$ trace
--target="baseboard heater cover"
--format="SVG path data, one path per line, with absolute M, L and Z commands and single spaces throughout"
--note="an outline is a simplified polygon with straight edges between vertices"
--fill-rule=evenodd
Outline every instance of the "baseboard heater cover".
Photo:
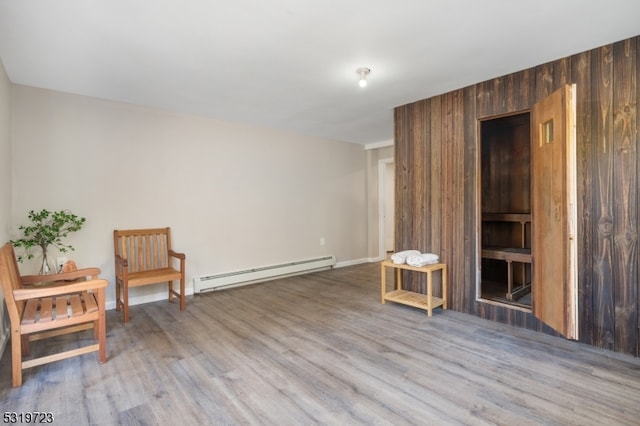
M 336 265 L 336 256 L 330 255 L 321 257 L 261 267 L 218 274 L 199 277 L 194 277 L 194 287 L 195 293 L 199 293 L 207 291 L 226 289 L 237 286 L 257 283 L 283 277 L 296 275 L 328 269 Z

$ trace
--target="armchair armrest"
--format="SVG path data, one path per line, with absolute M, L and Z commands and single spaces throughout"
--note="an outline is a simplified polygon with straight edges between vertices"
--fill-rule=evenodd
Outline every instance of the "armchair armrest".
M 127 259 L 122 257 L 120 254 L 116 254 L 115 256 L 115 260 L 116 266 L 120 266 L 124 268 L 127 268 L 128 266 L 128 261 Z
M 78 280 L 76 279 L 90 277 L 95 280 L 101 272 L 99 268 L 85 268 L 65 273 L 42 275 L 29 275 L 21 276 L 22 285 L 31 285 L 39 283 L 51 283 L 69 281 Z
M 36 287 L 16 289 L 13 292 L 15 300 L 25 300 L 29 299 L 54 296 L 70 294 L 90 290 L 100 290 L 106 288 L 108 285 L 108 281 L 104 279 L 90 279 L 92 280 L 69 283 L 64 284 L 66 285 L 54 286 Z
M 184 255 L 186 254 L 177 252 L 172 249 L 170 250 L 168 250 L 168 252 L 169 256 L 177 258 L 183 260 L 187 257 Z

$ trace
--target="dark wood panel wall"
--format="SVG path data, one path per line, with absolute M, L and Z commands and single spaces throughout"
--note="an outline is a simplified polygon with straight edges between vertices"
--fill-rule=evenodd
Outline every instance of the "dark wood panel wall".
M 639 181 L 639 128 L 638 101 L 640 97 L 640 37 L 635 37 L 397 108 L 395 113 L 396 209 L 396 250 L 414 249 L 437 253 L 449 267 L 449 305 L 451 309 L 493 320 L 552 334 L 552 330 L 525 311 L 476 301 L 476 288 L 478 277 L 478 191 L 479 120 L 530 109 L 532 105 L 566 83 L 575 83 L 577 90 L 577 126 L 579 333 L 582 343 L 640 356 L 639 315 L 640 306 L 638 241 Z M 404 278 L 407 288 L 420 291 L 425 287 L 421 274 L 408 273 Z

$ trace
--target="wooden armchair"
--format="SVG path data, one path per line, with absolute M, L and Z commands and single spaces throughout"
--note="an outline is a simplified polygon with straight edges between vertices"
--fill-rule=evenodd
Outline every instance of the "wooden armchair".
M 171 240 L 170 227 L 160 228 L 121 230 L 114 230 L 114 247 L 116 286 L 116 311 L 123 310 L 124 323 L 129 321 L 129 288 L 166 282 L 168 286 L 168 299 L 170 303 L 175 296 L 179 297 L 181 310 L 185 310 L 185 254 L 174 251 L 171 246 Z M 173 281 L 179 281 L 180 285 L 179 291 L 174 290 Z M 174 266 L 174 262 L 179 264 L 178 270 Z
M 99 352 L 99 363 L 106 363 L 106 342 L 105 289 L 109 283 L 105 279 L 97 279 L 100 272 L 99 268 L 87 268 L 62 274 L 46 275 L 20 276 L 13 247 L 9 242 L 0 248 L 0 279 L 10 320 L 11 334 L 13 387 L 22 386 L 22 370 L 44 364 L 95 351 Z M 97 342 L 63 352 L 31 359 L 25 359 L 29 354 L 29 342 L 69 333 L 82 331 L 92 329 Z

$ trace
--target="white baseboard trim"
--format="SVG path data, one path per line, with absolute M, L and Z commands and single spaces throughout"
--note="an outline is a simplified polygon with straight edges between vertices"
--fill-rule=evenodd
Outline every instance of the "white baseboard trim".
M 132 296 L 131 288 L 129 294 L 129 306 L 133 306 L 137 305 L 165 300 L 165 302 L 168 298 L 167 294 L 166 285 L 162 285 L 162 291 L 158 291 L 153 293 L 142 295 L 136 296 Z M 116 308 L 116 300 L 109 300 L 111 301 L 106 301 L 105 306 L 105 310 L 112 310 Z M 185 295 L 189 296 L 194 294 L 193 287 L 188 284 L 185 289 Z
M 137 305 L 165 300 L 167 300 L 167 294 L 166 289 L 163 285 L 162 290 L 152 293 L 138 296 L 132 295 L 130 290 L 129 306 L 133 306 Z M 335 268 L 347 267 L 365 263 L 371 263 L 383 260 L 382 258 L 362 258 L 345 261 L 336 262 Z M 108 310 L 113 310 L 116 306 L 115 300 L 106 301 L 105 308 Z M 194 295 L 194 290 L 192 286 L 187 285 L 186 292 L 186 296 Z
M 343 261 L 337 262 L 335 266 L 336 268 L 350 266 L 366 263 L 370 262 L 370 260 L 366 258 L 361 258 L 363 259 L 356 259 L 347 261 Z

